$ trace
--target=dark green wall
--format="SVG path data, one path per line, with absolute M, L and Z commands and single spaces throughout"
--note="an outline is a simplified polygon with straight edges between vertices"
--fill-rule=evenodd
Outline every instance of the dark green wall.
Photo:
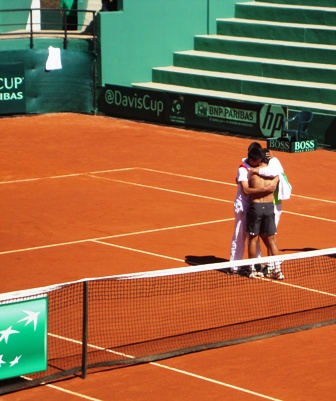
M 93 78 L 94 56 L 93 52 L 74 50 L 61 50 L 61 57 L 62 69 L 47 71 L 45 69 L 49 53 L 48 49 L 37 49 L 29 50 L 4 51 L 1 53 L 7 63 L 14 63 L 19 62 L 24 64 L 25 76 L 26 102 L 26 112 L 39 114 L 61 112 L 67 112 L 94 113 L 94 82 Z
M 29 11 L 22 11 L 14 13 L 6 12 L 0 13 L 0 33 L 9 31 L 25 29 L 29 15 Z M 13 9 L 21 8 L 25 9 L 29 9 L 31 6 L 32 0 L 19 0 L 19 3 L 12 0 L 0 0 L 0 10 Z M 16 25 L 10 25 L 14 23 Z
M 111 84 L 129 86 L 134 82 L 151 81 L 152 67 L 172 64 L 173 51 L 193 49 L 194 36 L 198 34 L 216 33 L 216 18 L 233 16 L 236 1 L 232 0 L 169 0 L 148 0 L 144 1 L 134 0 L 123 0 L 123 10 L 116 12 L 103 12 L 98 14 L 101 63 L 100 84 Z

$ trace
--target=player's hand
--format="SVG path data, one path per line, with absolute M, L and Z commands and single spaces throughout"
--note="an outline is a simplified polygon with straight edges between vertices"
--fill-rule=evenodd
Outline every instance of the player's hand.
M 266 153 L 266 158 L 269 160 L 273 158 L 274 156 L 271 150 L 268 150 Z
M 264 192 L 273 193 L 275 191 L 276 187 L 276 185 L 265 185 L 264 188 Z

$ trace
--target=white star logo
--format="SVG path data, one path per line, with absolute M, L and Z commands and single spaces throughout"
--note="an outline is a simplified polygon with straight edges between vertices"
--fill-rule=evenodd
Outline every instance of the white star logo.
M 30 323 L 33 322 L 34 324 L 34 332 L 36 329 L 37 324 L 38 316 L 40 312 L 35 312 L 23 310 L 23 312 L 27 314 L 27 316 L 19 320 L 18 322 L 26 321 L 26 322 L 25 326 Z
M 2 364 L 6 364 L 6 363 L 3 359 L 3 355 L 0 355 L 0 369 Z
M 19 359 L 21 358 L 21 354 L 20 356 L 16 356 L 13 361 L 10 362 L 10 367 L 11 367 L 19 363 Z
M 12 326 L 9 327 L 5 330 L 0 331 L 1 335 L 0 340 L 0 342 L 4 339 L 7 344 L 9 336 L 10 335 L 15 333 L 19 333 L 19 331 L 13 330 L 12 331 Z

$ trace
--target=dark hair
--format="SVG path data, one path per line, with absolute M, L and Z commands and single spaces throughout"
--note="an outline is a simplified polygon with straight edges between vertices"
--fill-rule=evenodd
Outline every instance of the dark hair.
M 263 159 L 264 155 L 263 150 L 256 147 L 253 147 L 249 150 L 248 155 L 248 159 L 255 161 L 259 159 Z
M 253 142 L 249 145 L 248 149 L 248 153 L 252 148 L 257 148 L 261 150 L 262 148 L 262 146 L 257 142 Z

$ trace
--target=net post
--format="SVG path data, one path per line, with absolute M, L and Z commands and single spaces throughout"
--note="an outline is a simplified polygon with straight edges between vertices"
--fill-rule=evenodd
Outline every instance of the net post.
M 83 284 L 83 314 L 82 319 L 83 317 L 82 326 L 82 374 L 81 376 L 84 380 L 87 376 L 87 364 L 88 354 L 87 350 L 88 338 L 88 299 L 89 285 L 88 281 L 84 281 Z

